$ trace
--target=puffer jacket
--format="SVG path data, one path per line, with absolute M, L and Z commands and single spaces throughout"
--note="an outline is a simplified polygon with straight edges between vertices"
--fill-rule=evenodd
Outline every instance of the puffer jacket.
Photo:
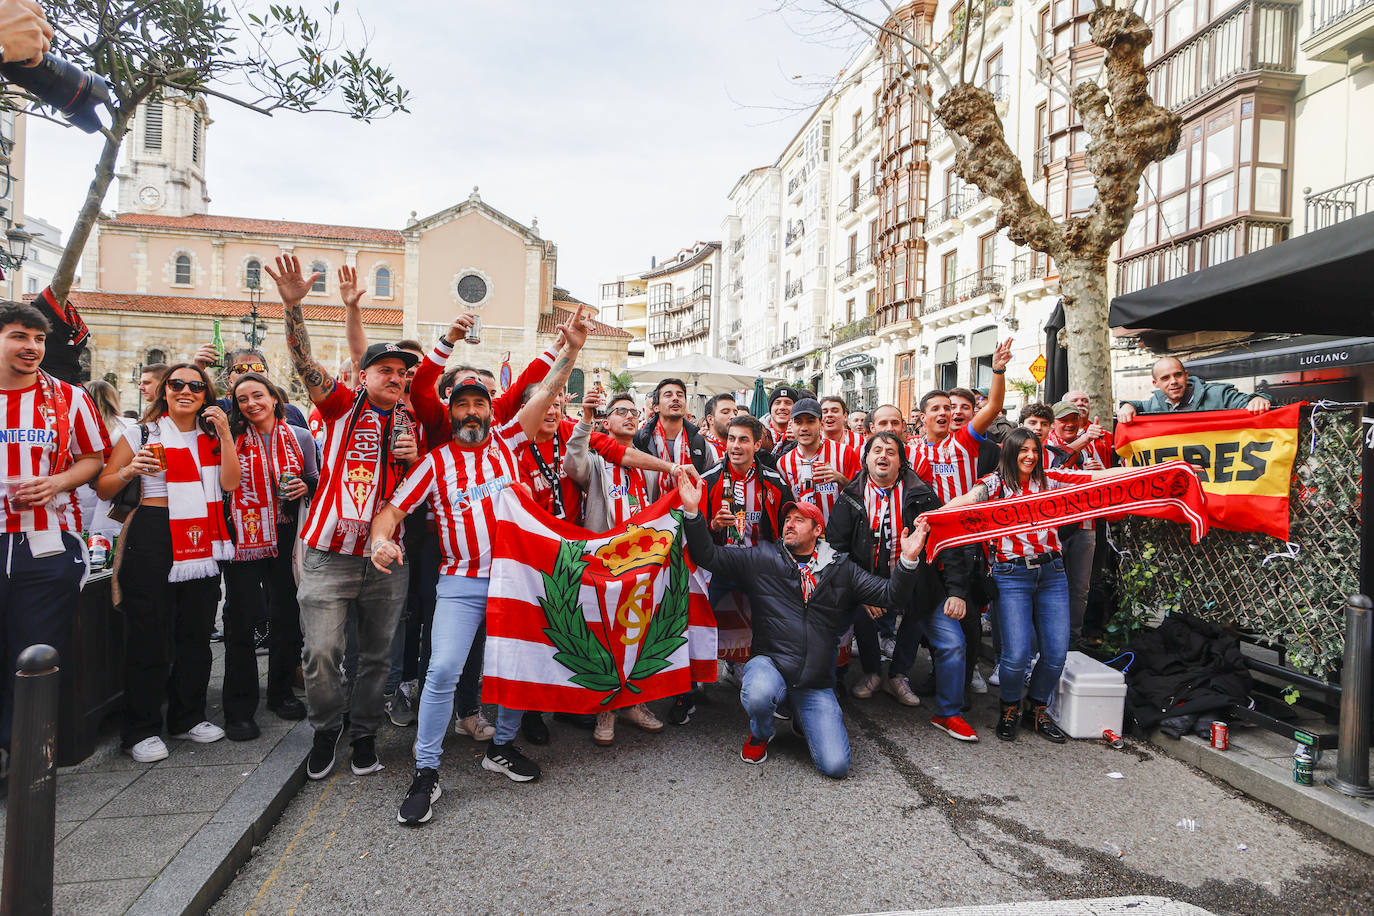
M 890 580 L 864 571 L 824 541 L 817 541 L 816 586 L 809 600 L 803 599 L 800 572 L 793 557 L 780 541 L 752 547 L 724 547 L 714 544 L 705 516 L 700 512 L 687 520 L 687 543 L 692 560 L 712 573 L 732 579 L 750 597 L 753 625 L 751 655 L 770 657 L 790 688 L 823 689 L 834 687 L 834 670 L 839 640 L 862 605 L 891 606 L 899 602 L 915 588 L 919 567 L 899 562 Z

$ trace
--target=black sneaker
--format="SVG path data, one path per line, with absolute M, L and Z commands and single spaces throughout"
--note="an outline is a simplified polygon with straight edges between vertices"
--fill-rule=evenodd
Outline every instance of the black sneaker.
M 998 738 L 1005 741 L 1015 740 L 1017 729 L 1017 721 L 1019 717 L 1019 703 L 1001 703 L 1001 715 L 997 723 L 995 730 Z
M 375 750 L 375 738 L 371 736 L 365 736 L 355 739 L 352 743 L 351 770 L 356 775 L 366 775 L 383 769 Z
M 295 721 L 306 718 L 307 710 L 304 704 L 293 694 L 288 697 L 278 700 L 269 700 L 266 705 L 267 709 L 273 712 L 281 719 L 289 721 Z
M 442 796 L 442 791 L 438 783 L 438 773 L 436 769 L 425 767 L 417 770 L 411 785 L 397 813 L 397 822 L 409 826 L 418 826 L 427 822 L 432 818 L 433 812 L 432 803 Z
M 488 744 L 482 763 L 484 769 L 502 773 L 517 782 L 527 782 L 536 780 L 540 775 L 540 768 L 536 763 L 523 755 L 518 747 L 512 743 L 502 745 L 493 741 Z
M 547 745 L 550 740 L 550 731 L 540 712 L 528 711 L 522 714 L 521 730 L 525 738 L 529 743 L 539 746 Z
M 668 713 L 668 722 L 679 726 L 688 724 L 696 710 L 694 694 L 689 693 L 675 697 L 673 705 Z
M 332 772 L 336 760 L 337 746 L 342 734 L 342 729 L 333 730 L 315 730 L 313 744 L 307 763 L 307 777 L 312 780 L 320 780 L 325 778 Z
M 261 733 L 260 728 L 252 718 L 240 721 L 226 721 L 224 731 L 230 741 L 246 741 L 253 740 L 259 737 Z
M 1047 705 L 1034 705 L 1025 711 L 1023 719 L 1023 724 L 1047 740 L 1057 744 L 1065 744 L 1068 738 L 1047 713 Z

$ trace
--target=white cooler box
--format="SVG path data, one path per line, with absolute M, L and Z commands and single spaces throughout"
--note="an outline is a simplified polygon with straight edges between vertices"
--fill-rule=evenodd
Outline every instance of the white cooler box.
M 1124 703 L 1127 690 L 1123 673 L 1080 652 L 1070 651 L 1067 656 L 1061 680 L 1049 706 L 1049 715 L 1069 737 L 1077 739 L 1101 739 L 1103 731 L 1108 729 L 1119 734 L 1122 730 Z

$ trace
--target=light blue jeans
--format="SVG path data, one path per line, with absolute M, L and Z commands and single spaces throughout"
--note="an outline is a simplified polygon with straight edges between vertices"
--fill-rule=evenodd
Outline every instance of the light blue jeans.
M 1069 639 L 1069 590 L 1062 559 L 1056 559 L 1034 569 L 1011 563 L 992 563 L 991 573 L 997 587 L 996 611 L 1001 637 L 999 660 L 1000 697 L 1003 703 L 1019 703 L 1022 697 L 1025 670 L 1038 643 L 1039 659 L 1033 670 L 1028 690 L 1029 698 L 1037 705 L 1046 705 L 1062 675 Z
M 770 657 L 754 656 L 745 666 L 741 690 L 741 702 L 750 719 L 750 729 L 755 738 L 770 739 L 774 736 L 774 711 L 785 698 L 790 699 L 794 715 L 802 727 L 814 763 L 824 775 L 837 779 L 845 778 L 850 762 L 850 747 L 839 704 L 833 689 L 789 689 Z
M 453 716 L 455 687 L 466 663 L 475 635 L 485 618 L 489 584 L 489 578 L 444 575 L 439 578 L 432 629 L 430 661 L 420 701 L 415 752 L 417 768 L 439 768 L 444 738 Z M 498 743 L 510 743 L 520 725 L 521 711 L 498 708 L 497 733 L 495 739 Z

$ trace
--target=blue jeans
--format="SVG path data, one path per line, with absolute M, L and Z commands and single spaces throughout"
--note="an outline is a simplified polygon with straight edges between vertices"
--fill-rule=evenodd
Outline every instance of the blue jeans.
M 485 620 L 489 578 L 443 575 L 439 579 L 432 629 L 430 662 L 420 700 L 415 754 L 417 768 L 438 768 L 442 754 L 443 739 L 453 716 L 455 687 L 465 665 L 475 635 Z M 521 711 L 498 708 L 497 737 L 498 743 L 509 743 L 520 726 Z
M 803 728 L 813 761 L 822 774 L 837 779 L 847 776 L 850 760 L 850 748 L 839 705 L 833 689 L 788 689 L 784 679 L 768 656 L 754 656 L 745 666 L 741 689 L 741 704 L 749 716 L 751 733 L 758 739 L 771 739 L 774 734 L 774 711 L 785 698 L 790 699 L 796 718 Z
M 937 608 L 928 614 L 923 622 L 925 633 L 929 641 L 936 683 L 934 715 L 942 717 L 962 715 L 966 674 L 966 645 L 961 621 L 950 618 L 944 612 L 944 602 Z M 977 609 L 966 606 L 966 614 L 978 615 Z
M 1060 679 L 1067 654 L 1069 634 L 1069 590 L 1062 559 L 1055 559 L 1035 569 L 1009 563 L 992 563 L 991 572 L 998 589 L 997 618 L 1001 639 L 999 659 L 1000 696 L 1003 703 L 1017 703 L 1021 700 L 1025 671 L 1038 642 L 1040 657 L 1032 673 L 1028 694 L 1034 705 L 1046 705 Z

